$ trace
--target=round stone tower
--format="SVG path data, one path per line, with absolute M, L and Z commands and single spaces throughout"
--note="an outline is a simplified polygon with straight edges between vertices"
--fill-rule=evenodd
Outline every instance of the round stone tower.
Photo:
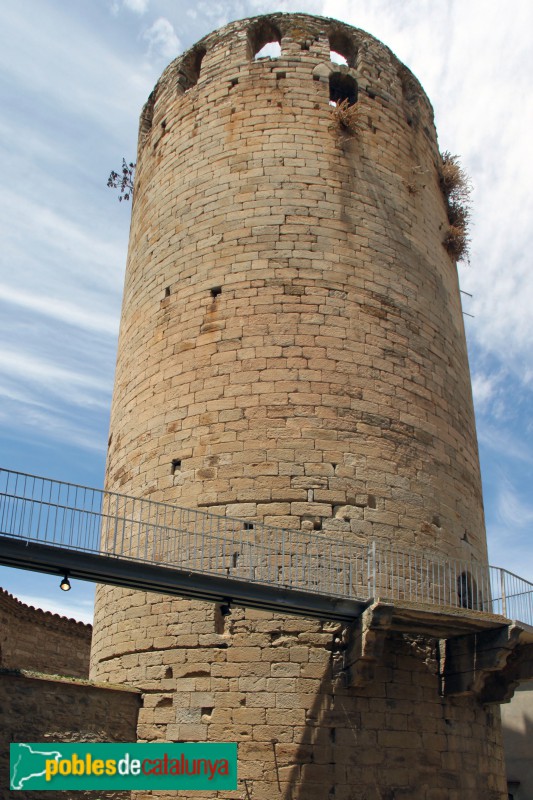
M 183 506 L 357 542 L 381 541 L 446 557 L 486 562 L 486 547 L 472 399 L 456 266 L 443 244 L 450 224 L 440 178 L 441 163 L 430 104 L 416 79 L 385 46 L 366 33 L 333 20 L 298 14 L 276 14 L 232 23 L 210 35 L 169 65 L 151 94 L 141 116 L 136 181 L 107 465 L 107 489 Z M 470 697 L 443 698 L 438 641 L 407 633 L 389 632 L 371 678 L 358 683 L 337 681 L 336 666 L 343 637 L 338 624 L 237 609 L 226 619 L 214 605 L 107 587 L 98 587 L 92 658 L 92 678 L 132 684 L 147 691 L 137 730 L 140 740 L 238 741 L 240 789 L 234 796 L 255 800 L 383 800 L 390 798 L 504 798 L 499 727 L 493 712 Z M 266 43 L 281 46 L 279 56 L 256 57 Z M 332 63 L 331 50 L 342 55 L 347 64 Z

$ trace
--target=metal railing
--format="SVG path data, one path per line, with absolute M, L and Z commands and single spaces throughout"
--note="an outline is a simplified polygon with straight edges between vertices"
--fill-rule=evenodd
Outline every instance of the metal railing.
M 331 597 L 364 600 L 375 598 L 422 603 L 442 607 L 464 608 L 499 614 L 533 624 L 533 584 L 499 568 L 396 548 L 386 542 L 374 541 L 367 545 L 352 543 L 316 532 L 309 533 L 273 527 L 254 521 L 233 518 L 11 471 L 0 468 L 0 534 L 63 549 L 102 555 L 186 570 L 190 573 L 230 578 L 285 590 L 301 590 Z

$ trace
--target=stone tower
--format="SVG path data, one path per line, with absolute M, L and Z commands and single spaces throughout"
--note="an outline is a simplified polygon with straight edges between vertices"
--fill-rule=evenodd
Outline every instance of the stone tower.
M 439 179 L 440 159 L 430 103 L 415 78 L 383 44 L 362 31 L 332 20 L 299 14 L 276 14 L 232 23 L 205 38 L 164 70 L 141 115 L 137 171 L 107 466 L 107 489 L 171 503 L 357 542 L 384 541 L 425 552 L 486 562 L 486 549 L 474 418 L 456 265 L 442 244 L 449 224 Z M 225 619 L 213 605 L 99 586 L 92 657 L 92 677 L 146 689 L 137 735 L 142 740 L 238 741 L 241 788 L 234 796 L 255 800 L 381 800 L 399 798 L 502 800 L 504 789 L 499 722 L 492 709 L 471 698 L 442 697 L 437 640 L 391 631 L 371 677 L 358 683 L 336 681 L 335 664 L 342 633 L 337 624 L 236 609 Z M 281 44 L 280 57 L 254 58 L 269 41 Z M 339 120 L 341 101 L 348 100 L 350 121 Z M 343 55 L 348 65 L 332 64 L 330 50 Z

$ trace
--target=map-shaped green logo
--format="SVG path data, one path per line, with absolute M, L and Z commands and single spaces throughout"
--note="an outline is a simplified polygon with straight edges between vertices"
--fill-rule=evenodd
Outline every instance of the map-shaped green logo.
M 31 790 L 34 783 L 40 784 L 46 773 L 46 764 L 50 761 L 58 762 L 62 757 L 62 753 L 49 745 L 27 744 L 22 743 L 10 745 L 10 761 L 11 765 L 10 786 L 11 790 Z

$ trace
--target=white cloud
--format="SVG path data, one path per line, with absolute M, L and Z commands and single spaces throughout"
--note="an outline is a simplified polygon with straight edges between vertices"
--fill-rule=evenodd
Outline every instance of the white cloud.
M 483 374 L 478 372 L 472 376 L 472 389 L 474 401 L 477 410 L 481 410 L 482 408 L 486 408 L 489 402 L 494 396 L 496 392 L 496 387 L 497 381 L 496 376 Z
M 479 442 L 496 454 L 524 464 L 533 465 L 533 453 L 527 441 L 524 441 L 515 434 L 501 426 L 495 426 L 485 421 L 478 429 L 478 436 Z
M 500 489 L 498 499 L 498 511 L 501 522 L 514 529 L 528 529 L 533 523 L 533 504 L 525 502 L 509 481 L 504 481 Z
M 160 56 L 169 59 L 177 57 L 181 50 L 181 45 L 179 40 L 170 21 L 164 17 L 160 17 L 143 33 L 143 38 L 147 40 L 149 45 L 148 52 L 149 56 Z
M 106 454 L 106 428 L 96 429 L 91 429 L 88 419 L 70 421 L 66 412 L 61 408 L 53 409 L 48 413 L 25 412 L 24 417 L 24 424 L 22 429 L 15 428 L 12 421 L 21 408 L 17 406 L 10 410 L 8 405 L 6 414 L 0 413 L 0 420 L 11 427 L 13 433 L 17 438 L 19 445 L 24 444 L 31 449 L 32 444 L 37 440 L 50 446 L 74 449 L 100 461 Z M 47 474 L 55 472 L 50 465 L 47 469 Z M 99 475 L 98 481 L 102 480 Z
M 83 219 L 75 220 L 66 215 L 73 210 L 63 207 L 60 212 L 51 205 L 43 204 L 26 193 L 4 189 L 0 198 L 0 205 L 3 233 L 3 253 L 12 263 L 15 259 L 20 260 L 19 249 L 26 239 L 31 239 L 34 245 L 32 258 L 37 259 L 37 265 L 49 263 L 51 257 L 61 253 L 63 280 L 66 272 L 76 275 L 76 280 L 86 286 L 88 279 L 118 293 L 122 287 L 121 266 L 126 256 L 117 243 L 111 244 L 104 239 L 99 238 Z M 108 267 L 114 262 L 118 265 L 117 269 L 111 271 Z
M 23 350 L 9 350 L 5 348 L 0 353 L 0 368 L 5 376 L 12 376 L 29 385 L 36 385 L 54 395 L 60 396 L 63 402 L 67 401 L 85 407 L 107 407 L 109 386 L 105 380 L 94 375 L 74 370 L 71 365 L 63 367 L 41 358 L 37 358 Z
M 488 527 L 490 563 L 504 568 L 528 580 L 533 580 L 533 552 L 530 541 L 530 531 L 533 524 L 533 503 L 519 490 L 514 486 L 511 480 L 500 471 L 498 481 L 494 490 L 494 510 Z
M 533 581 L 533 553 L 527 536 L 521 536 L 510 530 L 509 523 L 505 521 L 491 525 L 489 531 L 489 563 L 494 566 L 501 567 L 529 581 Z
M 143 14 L 147 11 L 149 4 L 150 0 L 123 0 L 125 7 L 134 12 L 139 14 Z
M 6 285 L 0 284 L 0 300 L 49 317 L 61 322 L 88 330 L 116 336 L 118 332 L 118 320 L 115 315 L 101 313 L 97 310 L 82 308 L 74 304 L 53 296 L 37 295 L 15 289 Z

